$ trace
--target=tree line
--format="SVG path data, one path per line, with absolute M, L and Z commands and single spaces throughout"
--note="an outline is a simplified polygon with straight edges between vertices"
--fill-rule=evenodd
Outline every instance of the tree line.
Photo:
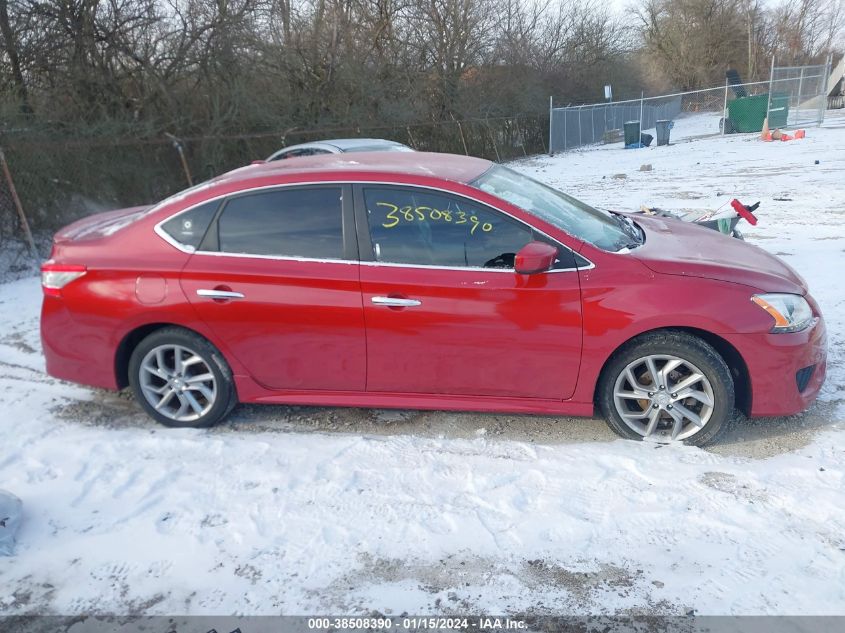
M 557 105 L 601 102 L 604 84 L 612 84 L 614 99 L 721 85 L 728 67 L 738 68 L 746 80 L 767 79 L 771 55 L 788 64 L 819 61 L 842 46 L 843 0 L 634 0 L 621 12 L 598 0 L 0 0 L 0 144 L 6 151 L 25 208 L 37 229 L 49 229 L 96 210 L 154 201 L 185 186 L 188 167 L 195 182 L 268 155 L 283 145 L 322 137 L 368 135 L 395 139 L 422 149 L 473 154 L 499 160 L 545 151 L 548 134 L 549 94 Z M 16 233 L 10 196 L 0 183 L 0 238 Z M 184 158 L 169 144 L 167 133 L 183 138 Z
M 0 0 L 0 113 L 7 125 L 42 124 L 104 134 L 126 129 L 138 134 L 168 131 L 184 134 L 232 132 L 386 122 L 393 124 L 543 112 L 552 93 L 561 102 L 601 101 L 603 84 L 613 83 L 616 95 L 633 94 L 641 89 L 690 88 L 721 84 L 727 66 L 737 67 L 749 80 L 766 76 L 771 54 L 795 62 L 813 61 L 836 48 L 843 15 L 843 0 L 785 0 L 773 6 L 758 0 L 638 0 L 625 12 L 613 13 L 606 4 L 590 0 Z
M 544 1 L 533 4 L 512 0 L 39 0 L 0 0 L 3 65 L 0 82 L 4 118 L 70 125 L 126 127 L 141 131 L 167 130 L 187 134 L 329 126 L 348 123 L 392 123 L 499 115 L 541 111 L 550 93 L 591 96 L 609 72 L 630 83 L 629 75 L 613 68 L 624 60 L 627 45 L 621 22 L 600 5 L 581 0 Z

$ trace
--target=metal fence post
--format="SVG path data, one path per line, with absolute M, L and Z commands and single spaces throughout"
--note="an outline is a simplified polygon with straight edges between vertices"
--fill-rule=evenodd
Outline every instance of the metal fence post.
M 830 53 L 826 60 L 823 73 L 820 84 L 821 83 L 819 99 L 819 113 L 817 116 L 817 127 L 821 125 L 824 121 L 825 111 L 827 107 L 828 89 L 828 84 L 831 71 L 832 61 L 832 56 Z
M 772 97 L 773 86 L 775 65 L 775 56 L 773 56 L 771 64 L 770 77 L 768 99 L 767 104 L 766 119 L 768 119 L 770 112 Z
M 725 84 L 724 101 L 722 116 L 721 135 L 724 136 L 728 118 L 727 113 L 727 107 L 728 93 L 729 81 L 726 76 Z
M 582 106 L 578 106 L 579 132 L 579 144 L 578 142 L 579 148 L 582 144 L 582 120 L 581 122 L 583 108 Z
M 640 121 L 640 134 L 644 133 L 643 132 L 643 121 L 644 99 L 644 91 L 641 91 L 640 112 L 639 123 Z M 638 142 L 640 142 L 639 140 L 638 138 Z
M 182 167 L 188 183 L 189 187 L 193 187 L 193 180 L 185 155 L 183 146 L 181 140 L 172 134 L 164 133 L 165 136 L 170 139 L 179 156 Z
M 796 102 L 796 107 L 795 109 L 797 121 L 795 121 L 795 125 L 800 124 L 801 120 L 801 103 L 803 84 L 804 73 L 804 69 L 802 66 L 800 70 L 798 89 L 798 92 Z
M 568 107 L 563 109 L 564 132 L 563 136 L 564 142 L 564 151 L 568 150 L 567 149 L 567 129 L 568 111 Z
M 513 120 L 514 126 L 516 130 L 517 138 L 519 140 L 523 155 L 527 157 L 526 144 L 526 139 L 527 137 L 522 134 L 521 129 L 518 122 L 518 115 L 516 115 Z
M 549 155 L 553 156 L 554 152 L 553 145 L 553 96 L 550 96 L 549 107 Z
M 36 264 L 40 264 L 38 253 L 29 224 L 15 186 L 2 148 L 0 148 L 0 163 L 14 205 L 18 214 L 20 223 L 25 235 L 30 253 Z
M 468 147 L 466 141 L 462 128 L 460 121 L 456 120 L 453 113 L 451 117 L 456 124 L 458 128 L 461 141 L 462 141 L 463 148 L 465 152 L 465 155 L 469 155 L 468 151 Z M 550 126 L 551 124 L 551 118 L 550 120 Z
M 496 156 L 496 162 L 501 162 L 501 158 L 498 150 L 495 137 L 489 124 L 489 119 L 485 118 L 484 123 L 487 130 L 493 146 L 494 152 Z

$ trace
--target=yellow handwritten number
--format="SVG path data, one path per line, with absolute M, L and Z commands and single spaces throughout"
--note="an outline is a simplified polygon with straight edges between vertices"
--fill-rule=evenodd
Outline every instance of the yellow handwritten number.
M 383 228 L 392 228 L 398 225 L 403 218 L 407 222 L 413 222 L 417 220 L 423 222 L 427 220 L 453 222 L 453 212 L 457 217 L 454 224 L 464 224 L 471 223 L 470 234 L 474 234 L 476 230 L 480 227 L 483 232 L 490 232 L 494 230 L 493 224 L 489 222 L 481 222 L 476 215 L 467 216 L 466 212 L 459 210 L 454 211 L 449 210 L 443 211 L 427 206 L 419 206 L 415 207 L 410 205 L 401 208 L 394 204 L 387 202 L 377 202 L 375 206 L 383 206 L 389 209 L 385 216 L 386 222 L 382 223 Z
M 395 226 L 399 223 L 399 218 L 395 215 L 399 208 L 395 205 L 385 202 L 378 202 L 377 206 L 391 207 L 392 209 L 387 213 L 386 218 L 394 221 L 390 224 L 384 223 L 381 225 L 385 228 L 391 228 Z

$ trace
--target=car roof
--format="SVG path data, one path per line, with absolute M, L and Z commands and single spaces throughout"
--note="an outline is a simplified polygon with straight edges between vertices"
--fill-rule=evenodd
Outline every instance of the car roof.
M 470 182 L 488 170 L 492 163 L 484 159 L 453 154 L 418 152 L 364 152 L 366 153 L 329 154 L 286 160 L 258 163 L 237 169 L 215 179 L 217 183 L 256 179 L 271 176 L 294 177 L 298 175 L 316 176 L 320 174 L 333 174 L 336 179 L 342 179 L 343 174 L 370 175 L 387 174 L 445 179 L 465 184 Z

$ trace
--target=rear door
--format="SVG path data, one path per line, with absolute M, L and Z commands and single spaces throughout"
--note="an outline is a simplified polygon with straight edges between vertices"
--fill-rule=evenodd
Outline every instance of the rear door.
M 316 186 L 294 186 L 256 190 L 229 197 L 221 205 L 200 246 L 184 268 L 181 281 L 185 293 L 201 317 L 260 384 L 270 389 L 364 391 L 366 372 L 364 326 L 350 185 L 329 184 Z
M 573 394 L 580 362 L 581 346 L 581 308 L 579 280 L 573 253 L 514 218 L 466 198 L 441 191 L 373 184 L 356 186 L 356 214 L 362 263 L 361 281 L 367 332 L 368 366 L 367 391 L 471 395 L 561 400 Z M 539 238 L 559 247 L 558 269 L 535 275 L 518 275 L 513 269 L 515 253 L 524 245 Z

